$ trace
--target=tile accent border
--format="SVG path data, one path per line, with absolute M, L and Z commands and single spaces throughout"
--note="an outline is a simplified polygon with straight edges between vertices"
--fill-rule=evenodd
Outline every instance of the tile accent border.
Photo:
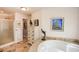
M 46 39 L 57 40 L 61 40 L 66 41 L 72 43 L 78 44 L 79 46 L 79 39 L 73 39 L 67 38 L 55 37 L 46 37 Z

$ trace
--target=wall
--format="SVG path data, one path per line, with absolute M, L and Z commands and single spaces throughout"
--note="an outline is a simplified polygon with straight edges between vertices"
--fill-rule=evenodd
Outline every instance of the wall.
M 32 18 L 33 22 L 35 19 L 39 19 L 39 26 L 34 26 L 34 38 L 35 40 L 40 38 L 41 36 L 41 31 L 40 30 L 41 26 L 40 28 L 41 24 L 41 10 L 38 12 L 36 12 L 32 14 Z
M 78 28 L 77 33 L 78 33 L 77 36 L 79 39 L 79 8 L 78 10 L 78 17 L 77 21 L 78 19 L 77 24 L 77 30 Z
M 40 26 L 38 27 L 38 29 L 36 27 L 35 30 L 37 30 L 36 32 L 36 36 L 38 34 L 38 36 L 37 37 L 39 37 L 40 34 L 38 34 L 39 31 L 41 28 L 44 29 L 46 31 L 48 37 L 62 37 L 62 38 L 72 38 L 72 39 L 78 39 L 79 38 L 79 35 L 78 35 L 79 33 L 78 32 L 79 27 L 78 27 L 79 24 L 78 23 L 78 12 L 79 12 L 78 10 L 79 10 L 78 8 L 43 8 L 41 9 L 41 12 L 39 11 L 32 14 L 33 15 L 33 18 L 39 18 L 40 19 Z M 50 26 L 51 18 L 56 17 L 56 16 L 59 16 L 59 17 L 64 17 L 64 31 L 55 31 L 51 29 L 51 27 L 50 27 L 51 25 Z M 38 30 L 38 29 L 40 29 Z

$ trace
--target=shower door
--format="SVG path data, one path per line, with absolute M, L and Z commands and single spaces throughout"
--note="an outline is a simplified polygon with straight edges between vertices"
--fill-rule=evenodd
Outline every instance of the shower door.
M 13 20 L 11 19 L 0 19 L 0 45 L 2 45 L 13 41 Z

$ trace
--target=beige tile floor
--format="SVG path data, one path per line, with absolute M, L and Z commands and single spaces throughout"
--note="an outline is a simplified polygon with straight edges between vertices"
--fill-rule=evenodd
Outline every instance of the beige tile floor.
M 22 41 L 17 43 L 16 43 L 9 46 L 3 47 L 5 48 L 0 48 L 0 51 L 3 52 L 27 52 L 29 50 L 30 46 L 29 44 L 28 46 L 28 42 L 24 41 Z
M 40 40 L 35 40 L 34 44 L 31 44 L 33 45 L 29 48 L 28 52 L 37 52 L 37 49 L 39 45 L 42 41 Z

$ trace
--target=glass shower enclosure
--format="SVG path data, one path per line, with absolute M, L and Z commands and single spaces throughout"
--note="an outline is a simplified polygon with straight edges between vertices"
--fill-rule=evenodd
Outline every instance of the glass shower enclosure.
M 5 19 L 0 19 L 0 45 L 1 45 L 12 42 L 14 38 L 13 37 L 13 19 L 7 19 L 3 18 Z

